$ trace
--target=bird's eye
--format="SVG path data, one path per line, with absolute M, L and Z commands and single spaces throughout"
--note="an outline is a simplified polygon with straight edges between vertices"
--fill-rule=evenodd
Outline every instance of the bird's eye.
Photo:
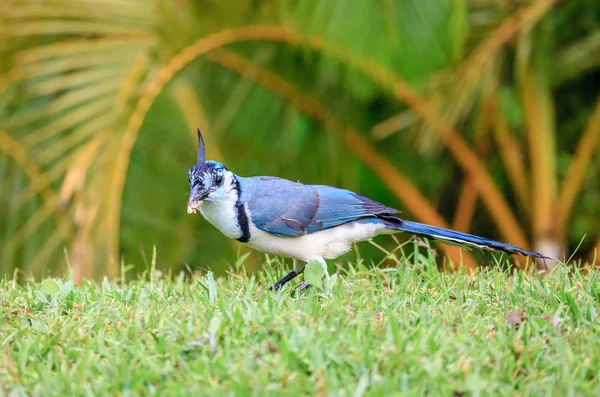
M 222 183 L 223 177 L 222 175 L 217 175 L 215 179 L 215 183 L 218 185 L 220 185 Z

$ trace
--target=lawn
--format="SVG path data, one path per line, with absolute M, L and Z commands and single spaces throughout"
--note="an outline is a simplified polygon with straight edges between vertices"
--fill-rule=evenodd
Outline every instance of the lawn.
M 544 278 L 490 269 L 471 276 L 462 273 L 442 274 L 426 261 L 410 265 L 405 259 L 395 268 L 373 269 L 349 265 L 338 271 L 338 279 L 322 289 L 313 288 L 295 297 L 296 280 L 277 293 L 265 288 L 288 269 L 269 264 L 261 274 L 246 275 L 242 267 L 222 278 L 206 272 L 191 279 L 161 277 L 155 272 L 144 280 L 127 283 L 86 283 L 79 287 L 65 280 L 19 286 L 11 280 L 0 281 L 0 395 L 220 395 L 404 395 L 460 396 L 465 395 L 600 395 L 600 325 L 598 321 L 600 290 L 597 272 L 584 273 L 562 269 Z

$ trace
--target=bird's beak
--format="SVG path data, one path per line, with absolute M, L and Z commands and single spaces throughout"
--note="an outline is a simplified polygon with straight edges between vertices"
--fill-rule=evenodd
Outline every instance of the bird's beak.
M 188 214 L 195 213 L 200 207 L 204 199 L 213 191 L 209 189 L 203 189 L 198 186 L 200 185 L 195 185 L 192 189 L 189 200 L 188 199 L 187 212 Z

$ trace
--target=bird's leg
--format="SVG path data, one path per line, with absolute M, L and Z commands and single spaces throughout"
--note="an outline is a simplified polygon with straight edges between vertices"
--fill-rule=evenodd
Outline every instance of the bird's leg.
M 300 274 L 304 272 L 305 267 L 307 263 L 307 262 L 295 259 L 294 260 L 293 265 L 293 269 L 296 273 Z
M 303 273 L 307 262 L 296 260 L 294 260 L 294 271 L 298 272 L 298 274 Z M 303 282 L 297 287 L 296 291 L 302 291 L 309 288 L 311 286 L 309 283 Z
M 306 262 L 301 261 L 294 259 L 293 270 L 287 274 L 281 279 L 268 288 L 271 290 L 276 290 L 280 288 L 293 279 L 298 275 L 302 273 L 306 264 Z
M 295 278 L 298 274 L 296 271 L 293 270 L 286 274 L 286 275 L 271 286 L 269 288 L 270 291 L 276 290 L 280 288 L 286 284 L 288 282 Z

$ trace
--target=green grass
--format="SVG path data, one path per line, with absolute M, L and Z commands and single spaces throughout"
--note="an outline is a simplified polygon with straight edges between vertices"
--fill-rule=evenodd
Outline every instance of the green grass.
M 597 272 L 583 274 L 562 269 L 544 279 L 491 270 L 472 276 L 464 274 L 442 274 L 427 265 L 401 266 L 383 270 L 358 267 L 342 272 L 334 286 L 326 290 L 311 289 L 295 298 L 292 284 L 277 294 L 264 288 L 288 269 L 275 266 L 258 275 L 234 274 L 215 279 L 210 273 L 189 281 L 157 278 L 121 285 L 105 281 L 101 286 L 90 282 L 78 288 L 67 281 L 56 294 L 45 294 L 38 283 L 21 287 L 9 280 L 0 283 L 0 394 L 29 395 L 265 395 L 269 394 L 348 395 L 530 395 L 600 395 L 600 326 L 598 322 L 600 291 Z M 524 319 L 517 327 L 507 322 L 510 312 L 523 311 Z

